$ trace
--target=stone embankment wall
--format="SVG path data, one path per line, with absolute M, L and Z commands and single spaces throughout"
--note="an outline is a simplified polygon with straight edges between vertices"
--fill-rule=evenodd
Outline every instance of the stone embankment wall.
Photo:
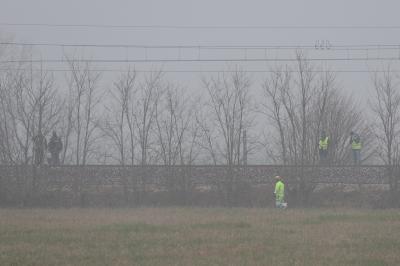
M 344 192 L 367 193 L 373 188 L 383 193 L 388 187 L 387 168 L 383 166 L 362 166 L 358 167 L 344 166 L 306 166 L 302 167 L 269 165 L 239 167 L 229 168 L 225 166 L 148 166 L 144 167 L 136 166 L 130 167 L 118 166 L 95 166 L 72 166 L 50 167 L 46 166 L 39 168 L 31 166 L 0 166 L 0 205 L 7 206 L 45 206 L 62 207 L 79 206 L 130 206 L 149 205 L 153 206 L 172 205 L 186 205 L 217 206 L 226 204 L 228 196 L 230 205 L 241 206 L 264 206 L 273 204 L 273 198 L 272 189 L 275 175 L 283 176 L 287 185 L 288 202 L 292 205 L 296 205 L 296 194 L 303 179 L 310 192 L 310 196 L 308 200 L 312 206 L 318 201 L 320 205 L 330 205 L 323 200 L 313 199 L 313 195 L 326 194 L 325 198 L 331 198 L 331 206 L 336 202 L 335 197 L 342 198 Z

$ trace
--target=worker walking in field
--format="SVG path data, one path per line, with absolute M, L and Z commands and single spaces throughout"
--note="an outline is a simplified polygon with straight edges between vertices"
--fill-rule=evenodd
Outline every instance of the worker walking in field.
M 360 136 L 356 133 L 352 131 L 350 134 L 350 144 L 352 149 L 353 157 L 354 164 L 357 165 L 361 164 L 361 152 L 362 146 Z
M 276 208 L 285 208 L 287 207 L 287 203 L 284 202 L 285 192 L 285 186 L 283 182 L 282 177 L 278 176 L 276 176 L 275 179 L 276 181 L 275 188 L 274 192 L 276 201 Z
M 319 146 L 319 149 L 320 163 L 323 164 L 327 163 L 328 157 L 329 139 L 329 137 L 327 136 L 325 131 L 322 131 L 318 146 Z

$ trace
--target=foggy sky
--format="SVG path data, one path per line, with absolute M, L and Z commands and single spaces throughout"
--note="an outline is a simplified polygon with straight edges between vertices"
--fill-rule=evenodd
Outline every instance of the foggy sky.
M 143 1 L 108 1 L 102 0 L 82 1 L 57 1 L 53 0 L 31 1 L 1 0 L 0 23 L 91 24 L 138 25 L 217 26 L 350 26 L 400 26 L 398 13 L 400 5 L 397 1 L 348 1 L 344 0 L 328 1 L 256 1 L 209 0 L 195 1 L 191 0 L 179 1 L 175 0 Z M 90 28 L 59 28 L 8 26 L 0 26 L 0 33 L 14 34 L 16 41 L 35 42 L 115 44 L 174 45 L 313 45 L 316 40 L 329 40 L 332 45 L 363 44 L 400 44 L 400 30 L 348 29 L 316 29 L 310 30 L 286 29 L 282 30 L 274 29 L 224 29 L 184 29 L 150 29 Z M 338 80 L 341 86 L 364 104 L 364 94 L 371 91 L 371 81 L 368 73 L 338 73 Z M 158 68 L 169 69 L 218 70 L 236 67 L 236 64 L 216 63 L 184 63 L 152 64 L 135 64 L 137 69 L 151 69 Z M 145 51 L 132 49 L 86 49 L 78 51 L 92 58 L 142 58 Z M 343 70 L 367 70 L 382 66 L 381 62 L 321 62 L 328 68 Z M 199 85 L 201 74 L 195 73 L 172 73 L 167 76 L 185 86 L 201 90 Z M 39 47 L 35 50 L 41 58 L 61 58 L 64 51 L 57 48 Z M 171 58 L 178 56 L 178 50 L 155 50 L 148 52 L 148 58 Z M 272 67 L 275 63 L 242 63 L 243 69 L 260 69 Z M 244 57 L 244 51 L 236 51 L 228 55 L 202 53 L 202 57 L 227 56 Z M 284 52 L 278 51 L 268 51 L 267 56 L 278 57 L 292 55 L 293 51 Z M 255 80 L 253 86 L 256 91 L 262 78 L 261 74 L 253 74 Z M 124 69 L 124 64 L 104 64 L 100 67 Z M 180 51 L 181 56 L 194 56 L 195 51 Z M 264 57 L 264 52 L 260 53 L 247 56 Z M 311 57 L 321 52 L 316 51 L 307 54 Z M 398 62 L 391 62 L 393 68 L 397 67 Z M 340 54 L 331 52 L 331 56 L 335 57 Z M 362 51 L 356 55 L 365 55 Z M 76 51 L 66 51 L 71 54 Z

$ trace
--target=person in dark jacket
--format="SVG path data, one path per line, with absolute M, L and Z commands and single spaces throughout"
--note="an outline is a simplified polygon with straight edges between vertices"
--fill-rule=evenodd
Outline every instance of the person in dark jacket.
M 51 155 L 50 161 L 50 165 L 55 166 L 59 165 L 60 163 L 59 155 L 62 150 L 63 146 L 60 136 L 59 138 L 54 130 L 53 133 L 48 145 L 48 149 Z
M 46 139 L 43 134 L 39 131 L 39 132 L 33 139 L 33 147 L 34 163 L 36 166 L 40 166 L 43 164 L 45 156 L 45 152 L 47 148 L 47 143 Z

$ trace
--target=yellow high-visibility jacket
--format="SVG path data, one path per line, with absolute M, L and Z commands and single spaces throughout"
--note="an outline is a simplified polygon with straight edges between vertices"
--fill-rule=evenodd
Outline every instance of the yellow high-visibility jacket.
M 325 139 L 320 139 L 319 144 L 319 149 L 322 150 L 327 150 L 328 148 L 329 142 L 329 138 L 327 137 L 323 138 Z
M 283 201 L 284 197 L 284 193 L 285 187 L 284 183 L 280 180 L 277 182 L 276 182 L 275 186 L 275 190 L 274 192 L 276 196 L 276 200 L 279 201 Z
M 353 150 L 361 150 L 362 146 L 361 142 L 359 142 L 361 141 L 357 142 L 353 140 L 351 144 Z

